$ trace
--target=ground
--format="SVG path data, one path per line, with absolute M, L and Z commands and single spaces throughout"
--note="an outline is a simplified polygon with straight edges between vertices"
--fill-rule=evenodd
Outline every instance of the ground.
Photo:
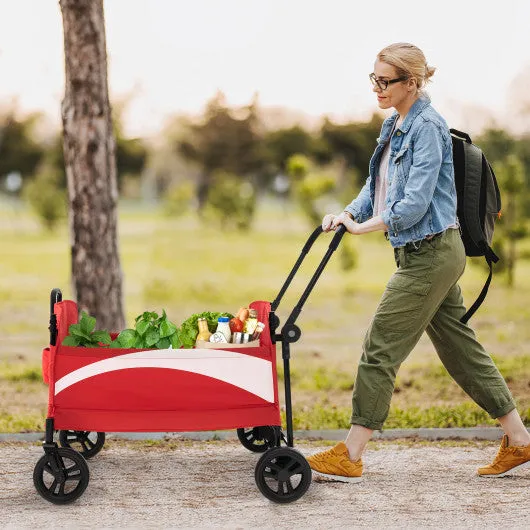
M 314 478 L 309 490 L 299 501 L 286 505 L 272 503 L 261 495 L 255 484 L 254 469 L 259 456 L 244 449 L 238 442 L 222 440 L 217 442 L 175 441 L 153 443 L 108 441 L 101 452 L 89 461 L 90 482 L 83 496 L 71 505 L 55 506 L 42 499 L 35 491 L 32 481 L 33 467 L 44 451 L 35 443 L 0 443 L 0 464 L 3 480 L 0 496 L 2 508 L 2 526 L 15 528 L 66 527 L 175 527 L 198 528 L 213 527 L 236 528 L 268 527 L 281 528 L 343 528 L 347 527 L 396 528 L 442 527 L 453 528 L 530 528 L 530 468 L 503 479 L 487 479 L 476 476 L 476 468 L 492 460 L 497 450 L 497 442 L 371 442 L 364 456 L 365 470 L 363 482 L 359 484 L 321 482 Z M 312 442 L 303 440 L 295 445 L 305 456 L 330 446 L 322 441 Z

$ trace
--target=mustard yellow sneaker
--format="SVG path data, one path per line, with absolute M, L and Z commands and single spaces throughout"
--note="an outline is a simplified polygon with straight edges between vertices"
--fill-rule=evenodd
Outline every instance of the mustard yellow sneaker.
M 360 482 L 362 474 L 363 468 L 362 460 L 350 461 L 348 450 L 345 443 L 341 442 L 332 448 L 308 457 L 307 460 L 312 470 L 323 476 L 346 482 Z
M 478 469 L 478 475 L 484 477 L 502 477 L 507 475 L 514 471 L 530 465 L 530 446 L 508 446 L 508 436 L 504 435 L 497 455 L 492 464 L 482 467 Z

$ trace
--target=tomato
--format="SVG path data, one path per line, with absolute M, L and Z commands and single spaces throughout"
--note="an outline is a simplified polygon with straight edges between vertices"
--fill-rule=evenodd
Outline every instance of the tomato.
M 242 321 L 238 318 L 234 316 L 229 322 L 230 329 L 232 333 L 241 332 L 243 331 L 244 325 Z

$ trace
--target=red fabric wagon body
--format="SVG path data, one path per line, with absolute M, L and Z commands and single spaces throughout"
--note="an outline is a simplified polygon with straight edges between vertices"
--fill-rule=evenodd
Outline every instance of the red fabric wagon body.
M 57 321 L 57 338 L 55 346 L 50 346 L 43 351 L 43 377 L 49 385 L 48 418 L 53 418 L 55 430 L 69 430 L 107 432 L 174 432 L 229 429 L 262 425 L 281 426 L 276 373 L 276 347 L 271 340 L 268 323 L 270 304 L 263 301 L 253 302 L 249 307 L 257 309 L 259 320 L 267 325 L 260 337 L 259 347 L 238 348 L 236 344 L 226 349 L 177 349 L 153 350 L 94 348 L 62 346 L 62 341 L 67 334 L 69 325 L 78 322 L 78 309 L 75 302 L 67 300 L 55 303 L 54 311 Z

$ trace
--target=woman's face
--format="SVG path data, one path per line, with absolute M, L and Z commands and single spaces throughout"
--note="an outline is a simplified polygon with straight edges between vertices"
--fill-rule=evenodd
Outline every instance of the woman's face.
M 405 80 L 389 84 L 386 89 L 382 90 L 376 83 L 373 90 L 377 95 L 378 104 L 381 109 L 387 109 L 393 107 L 398 109 L 403 106 L 404 101 L 411 96 L 411 80 Z M 374 71 L 375 77 L 379 80 L 391 81 L 400 78 L 395 68 L 387 63 L 376 60 L 374 67 Z

